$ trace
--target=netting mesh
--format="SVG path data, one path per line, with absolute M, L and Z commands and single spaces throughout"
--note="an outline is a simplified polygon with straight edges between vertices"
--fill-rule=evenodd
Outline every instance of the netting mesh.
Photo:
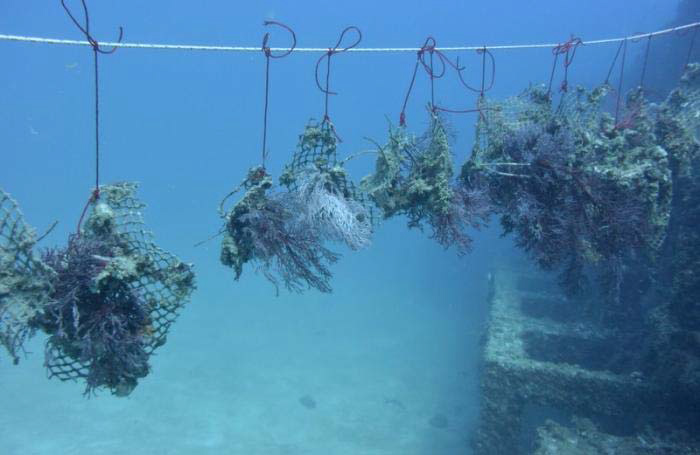
M 371 211 L 370 205 L 366 203 L 363 193 L 358 191 L 354 183 L 348 178 L 343 166 L 344 162 L 337 159 L 337 149 L 338 139 L 331 123 L 327 121 L 319 123 L 311 121 L 300 136 L 298 145 L 289 164 L 287 164 L 280 178 L 280 183 L 292 191 L 298 190 L 299 183 L 310 171 L 322 173 L 328 176 L 328 180 L 333 187 L 333 191 L 342 195 L 347 199 L 358 201 L 367 209 Z
M 101 187 L 99 199 L 92 203 L 91 212 L 79 237 L 70 242 L 86 242 L 90 245 L 101 245 L 100 254 L 91 253 L 86 260 L 97 261 L 99 273 L 93 277 L 88 291 L 70 283 L 77 298 L 55 295 L 56 305 L 44 314 L 41 325 L 50 335 L 46 349 L 46 366 L 50 376 L 64 380 L 87 379 L 88 391 L 98 387 L 108 387 L 116 395 L 126 395 L 135 387 L 137 377 L 145 376 L 148 370 L 147 360 L 154 350 L 165 343 L 168 331 L 194 288 L 194 276 L 192 267 L 154 245 L 152 233 L 145 229 L 141 213 L 145 205 L 135 197 L 136 183 L 120 183 Z M 72 248 L 80 248 L 77 243 L 72 246 L 69 241 L 69 249 L 62 253 L 61 262 L 71 261 Z M 65 266 L 60 279 L 78 281 Z M 139 364 L 138 373 L 134 372 L 130 362 Z
M 0 189 L 0 342 L 13 358 L 14 362 L 18 362 L 23 343 L 32 333 L 29 322 L 48 300 L 50 271 L 32 255 L 32 249 L 36 240 L 35 232 L 27 225 L 17 204 L 7 193 Z
M 600 107 L 601 101 L 607 94 L 609 90 L 608 86 L 601 86 L 589 93 L 579 87 L 563 94 L 557 106 L 553 108 L 553 103 L 544 86 L 534 86 L 517 96 L 501 100 L 494 100 L 484 97 L 479 100 L 480 117 L 477 126 L 477 146 L 485 146 L 498 147 L 503 145 L 508 135 L 516 131 L 530 131 L 552 120 L 558 119 L 568 126 L 578 130 L 597 128 L 600 122 L 604 117 Z

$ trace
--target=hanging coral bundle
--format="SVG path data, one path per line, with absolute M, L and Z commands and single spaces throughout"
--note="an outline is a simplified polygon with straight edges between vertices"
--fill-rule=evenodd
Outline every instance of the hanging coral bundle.
M 236 280 L 241 276 L 243 265 L 251 261 L 257 264 L 259 270 L 277 287 L 281 282 L 289 290 L 300 292 L 306 287 L 312 287 L 324 292 L 330 292 L 329 280 L 332 277 L 327 265 L 338 260 L 338 255 L 323 246 L 321 235 L 313 224 L 305 217 L 298 214 L 305 212 L 301 199 L 285 192 L 270 193 L 273 183 L 272 179 L 261 166 L 250 168 L 246 178 L 241 185 L 222 201 L 220 212 L 225 221 L 221 253 L 221 262 L 234 269 Z M 241 190 L 245 190 L 243 197 L 228 211 L 224 211 L 223 206 L 227 198 Z
M 480 189 L 460 187 L 453 179 L 453 165 L 448 132 L 444 121 L 436 111 L 431 111 L 429 130 L 419 139 L 409 136 L 403 127 L 390 129 L 388 144 L 379 148 L 374 173 L 364 178 L 360 185 L 386 218 L 401 214 L 408 216 L 409 227 L 430 226 L 434 238 L 445 247 L 455 245 L 460 253 L 468 251 L 472 241 L 466 231 L 471 227 L 479 227 L 488 218 L 489 208 Z
M 30 323 L 35 328 L 39 328 L 48 334 L 45 363 L 50 375 L 63 380 L 85 379 L 87 395 L 102 386 L 119 396 L 130 395 L 139 380 L 149 373 L 149 358 L 155 349 L 165 343 L 168 330 L 195 286 L 192 267 L 158 248 L 144 228 L 140 213 L 144 205 L 133 196 L 137 185 L 130 183 L 101 186 L 99 199 L 93 199 L 90 204 L 91 212 L 80 232 L 71 236 L 65 248 L 50 249 L 44 252 L 42 260 L 53 272 L 50 300 Z
M 563 94 L 560 105 L 555 107 L 545 91 L 537 87 L 529 89 L 521 96 L 501 102 L 484 102 L 484 114 L 479 121 L 477 144 L 462 173 L 466 189 L 486 189 L 492 203 L 501 217 L 501 223 L 507 233 L 513 232 L 518 245 L 530 252 L 542 267 L 562 270 L 561 280 L 565 287 L 574 293 L 582 288 L 587 266 L 598 265 L 611 293 L 619 294 L 623 259 L 630 255 L 655 251 L 662 241 L 668 221 L 670 206 L 670 174 L 666 151 L 659 146 L 653 133 L 653 118 L 639 91 L 634 91 L 628 99 L 629 124 L 615 124 L 614 119 L 599 107 L 607 88 L 603 86 L 591 92 L 579 89 Z
M 262 165 L 250 169 L 244 181 L 222 201 L 219 212 L 224 221 L 221 263 L 233 268 L 237 280 L 241 276 L 244 263 L 255 262 L 266 277 L 278 288 L 281 282 L 289 290 L 300 292 L 306 287 L 315 288 L 323 292 L 331 292 L 329 264 L 336 262 L 340 256 L 322 245 L 327 240 L 343 242 L 352 249 L 358 249 L 368 245 L 371 232 L 371 217 L 349 181 L 341 164 L 336 161 L 337 138 L 327 114 L 329 89 L 327 76 L 325 89 L 319 87 L 326 95 L 326 113 L 321 124 L 310 123 L 301 136 L 298 148 L 280 178 L 280 183 L 287 191 L 276 191 L 271 177 L 265 170 L 266 157 L 267 117 L 270 58 L 282 58 L 292 52 L 296 43 L 294 32 L 287 26 L 278 22 L 265 22 L 283 27 L 291 34 L 293 43 L 290 50 L 275 56 L 267 45 L 269 34 L 264 35 L 262 50 L 266 57 L 266 85 L 263 130 Z M 225 200 L 242 190 L 246 191 L 241 199 L 228 211 L 224 209 Z M 361 35 L 355 26 L 344 30 L 337 45 L 320 59 L 328 58 L 328 69 L 332 54 L 344 51 L 337 49 L 346 32 L 354 30 Z M 318 85 L 318 62 L 316 72 Z

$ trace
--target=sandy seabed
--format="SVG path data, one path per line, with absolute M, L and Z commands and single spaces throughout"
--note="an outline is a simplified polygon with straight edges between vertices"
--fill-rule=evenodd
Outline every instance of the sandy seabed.
M 1 404 L 0 425 L 1 453 L 8 455 L 131 454 L 354 454 L 469 454 L 469 433 L 477 413 L 478 401 L 475 370 L 478 334 L 458 309 L 436 302 L 396 300 L 393 304 L 388 293 L 358 302 L 323 302 L 313 299 L 285 302 L 283 297 L 247 304 L 204 303 L 198 294 L 171 331 L 167 344 L 152 359 L 152 371 L 128 398 L 117 398 L 104 391 L 89 399 L 82 397 L 84 384 L 47 379 L 42 364 L 43 339 L 37 337 L 26 346 L 31 353 L 15 367 L 3 356 L 0 365 Z

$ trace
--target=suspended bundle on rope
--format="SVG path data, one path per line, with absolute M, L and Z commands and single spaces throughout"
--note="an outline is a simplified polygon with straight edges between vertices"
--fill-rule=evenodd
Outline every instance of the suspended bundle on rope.
M 195 287 L 192 266 L 159 249 L 144 226 L 135 183 L 100 184 L 98 60 L 122 47 L 244 52 L 261 50 L 265 57 L 265 92 L 261 164 L 250 167 L 240 184 L 222 200 L 218 210 L 223 221 L 220 260 L 239 278 L 250 263 L 276 286 L 300 293 L 309 288 L 331 293 L 331 265 L 341 257 L 326 246 L 333 241 L 354 250 L 369 246 L 375 220 L 372 204 L 384 217 L 407 216 L 409 228 L 427 229 L 440 244 L 463 253 L 471 248 L 470 230 L 484 225 L 491 216 L 498 216 L 505 231 L 545 269 L 560 271 L 562 284 L 572 293 L 584 289 L 588 275 L 597 271 L 602 289 L 617 302 L 626 268 L 634 261 L 652 267 L 664 248 L 678 254 L 672 264 L 674 301 L 688 313 L 697 312 L 696 303 L 680 296 L 697 294 L 700 265 L 688 245 L 700 245 L 696 229 L 700 151 L 697 134 L 700 123 L 700 66 L 688 63 L 700 22 L 633 37 L 588 41 L 575 37 L 558 44 L 438 48 L 432 36 L 419 48 L 359 49 L 362 36 L 357 26 L 344 29 L 334 47 L 297 49 L 295 32 L 279 21 L 264 22 L 289 31 L 293 42 L 289 49 L 269 47 L 269 33 L 265 33 L 261 48 L 122 43 L 122 28 L 116 43 L 100 43 L 91 35 L 86 2 L 81 0 L 86 20 L 81 24 L 61 0 L 66 13 L 85 38 L 85 42 L 0 35 L 0 39 L 90 46 L 94 56 L 95 96 L 95 185 L 74 232 L 64 247 L 45 250 L 39 257 L 33 251 L 37 238 L 10 197 L 0 190 L 0 342 L 17 364 L 24 342 L 38 329 L 48 334 L 45 364 L 51 378 L 85 381 L 87 394 L 104 387 L 119 396 L 128 395 L 149 372 L 150 354 L 165 343 L 169 329 Z M 350 158 L 338 159 L 340 138 L 329 115 L 331 58 L 342 52 L 409 52 L 418 54 L 397 127 L 390 126 L 386 145 L 377 145 L 375 171 L 356 186 L 344 167 Z M 277 183 L 266 169 L 270 63 L 295 51 L 322 53 L 316 64 L 316 85 L 326 98 L 321 121 L 309 120 Z M 531 87 L 518 96 L 497 102 L 485 96 L 494 84 L 496 67 L 492 49 L 549 48 L 554 58 L 548 85 Z M 643 81 L 653 36 L 693 30 L 682 83 L 660 105 L 646 99 Z M 580 45 L 620 43 L 604 84 L 590 91 L 569 85 L 569 76 Z M 476 140 L 472 154 L 456 175 L 452 146 L 454 142 L 446 116 L 450 113 L 476 114 Z M 407 131 L 405 110 L 420 68 L 429 76 L 428 128 L 417 136 Z M 456 110 L 438 105 L 435 100 L 435 81 L 450 73 L 477 96 L 475 108 Z M 627 44 L 647 39 L 639 87 L 622 96 Z M 476 51 L 481 57 L 481 85 L 475 88 L 465 82 L 463 66 L 447 57 L 447 51 Z M 609 80 L 620 58 L 618 86 L 613 90 Z M 357 40 L 344 48 L 340 45 L 349 31 L 357 34 Z M 612 94 L 616 97 L 614 109 L 606 109 L 602 103 Z M 554 82 L 558 73 L 563 75 L 557 91 Z M 326 63 L 325 84 L 319 73 Z
M 0 288 L 1 340 L 16 360 L 21 342 L 38 328 L 48 335 L 45 352 L 45 363 L 49 376 L 65 380 L 85 380 L 87 394 L 104 387 L 117 396 L 126 396 L 132 392 L 139 380 L 149 373 L 149 359 L 154 350 L 166 342 L 167 332 L 194 288 L 193 267 L 158 248 L 145 228 L 141 215 L 144 205 L 135 197 L 136 183 L 100 185 L 98 55 L 113 53 L 116 49 L 105 50 L 91 37 L 87 6 L 82 1 L 86 23 L 80 24 L 62 0 L 66 13 L 91 44 L 94 56 L 95 92 L 95 186 L 79 220 L 77 232 L 71 235 L 65 247 L 44 250 L 40 260 L 33 257 L 31 249 L 35 242 L 32 232 L 25 225 L 14 202 L 2 192 L 2 218 L 0 222 L 2 270 L 0 280 L 10 291 Z
M 221 202 L 220 213 L 225 220 L 221 256 L 221 262 L 234 269 L 236 280 L 240 277 L 244 263 L 256 261 L 259 269 L 277 287 L 281 282 L 289 290 L 300 292 L 306 287 L 315 288 L 323 292 L 331 292 L 329 281 L 332 276 L 328 266 L 340 257 L 323 245 L 325 241 L 342 242 L 352 249 L 363 248 L 369 244 L 372 229 L 371 215 L 358 191 L 348 177 L 336 154 L 338 137 L 328 115 L 328 96 L 335 93 L 329 90 L 330 60 L 335 53 L 346 51 L 359 43 L 361 35 L 357 27 L 348 27 L 342 32 L 337 44 L 318 60 L 316 67 L 316 79 L 318 87 L 325 95 L 325 114 L 320 124 L 311 120 L 300 137 L 298 147 L 279 179 L 282 190 L 277 190 L 271 178 L 265 170 L 269 67 L 269 59 L 283 57 L 292 52 L 296 39 L 290 28 L 277 22 L 266 22 L 265 25 L 280 25 L 293 34 L 293 47 L 280 55 L 273 55 L 267 46 L 268 34 L 264 37 L 262 49 L 266 57 L 265 112 L 263 130 L 263 165 L 250 169 L 245 180 Z M 342 49 L 338 49 L 346 33 L 355 29 L 359 38 L 354 44 Z M 325 89 L 319 82 L 318 69 L 325 56 L 328 60 Z M 228 212 L 224 208 L 225 200 L 240 190 L 246 191 Z
M 33 335 L 34 331 L 30 323 L 50 300 L 52 270 L 34 255 L 33 248 L 37 241 L 36 231 L 27 225 L 17 204 L 7 193 L 0 189 L 0 342 L 8 352 L 16 365 L 19 361 L 25 341 Z
M 625 262 L 634 257 L 651 261 L 657 254 L 666 237 L 672 205 L 674 162 L 678 162 L 679 150 L 695 150 L 698 144 L 693 132 L 698 110 L 696 88 L 690 89 L 689 81 L 696 79 L 697 67 L 690 65 L 679 90 L 674 91 L 661 106 L 646 102 L 642 87 L 631 90 L 617 120 L 600 105 L 611 87 L 605 84 L 591 91 L 578 88 L 564 92 L 558 104 L 553 102 L 548 90 L 543 87 L 532 87 L 519 96 L 502 101 L 481 100 L 482 113 L 477 126 L 477 138 L 472 155 L 463 168 L 462 177 L 467 188 L 481 188 L 486 190 L 506 232 L 515 234 L 516 243 L 530 253 L 542 268 L 561 270 L 561 283 L 572 292 L 578 292 L 585 283 L 586 270 L 597 266 L 604 285 L 617 300 Z M 674 129 L 672 136 L 663 130 Z
M 433 237 L 446 248 L 454 245 L 460 254 L 467 252 L 472 244 L 466 229 L 480 227 L 488 216 L 489 209 L 484 203 L 484 197 L 476 190 L 465 191 L 454 178 L 453 158 L 450 143 L 450 135 L 443 112 L 476 112 L 476 110 L 455 111 L 437 106 L 434 99 L 434 80 L 443 77 L 448 68 L 453 68 L 461 76 L 462 67 L 452 62 L 441 52 L 436 50 L 434 38 L 428 37 L 418 54 L 413 74 L 400 117 L 400 126 L 396 128 L 390 127 L 388 143 L 384 146 L 378 146 L 375 173 L 364 178 L 360 186 L 377 206 L 385 218 L 401 215 L 407 215 L 409 228 L 422 228 L 426 224 L 431 227 Z M 431 101 L 428 107 L 430 122 L 427 130 L 419 139 L 406 132 L 404 112 L 420 65 L 424 68 L 430 79 Z M 442 65 L 440 71 L 435 71 L 433 61 L 434 55 Z
M 32 327 L 41 329 L 48 334 L 45 363 L 50 376 L 65 380 L 85 379 L 87 394 L 103 386 L 119 397 L 127 395 L 136 387 L 138 380 L 149 373 L 149 356 L 166 341 L 168 331 L 194 288 L 194 274 L 191 266 L 157 247 L 145 227 L 141 215 L 144 205 L 134 196 L 137 186 L 134 182 L 100 186 L 100 199 L 90 202 L 90 213 L 79 232 L 70 236 L 66 247 L 46 250 L 42 256 L 43 263 L 52 270 L 50 300 L 31 322 Z

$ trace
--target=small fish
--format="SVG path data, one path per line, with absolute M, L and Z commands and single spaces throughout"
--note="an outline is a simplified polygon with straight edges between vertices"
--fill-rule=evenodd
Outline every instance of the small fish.
M 316 401 L 309 395 L 305 395 L 299 398 L 299 403 L 303 406 L 308 409 L 315 409 L 316 407 Z
M 76 62 L 72 63 L 70 63 L 65 65 L 65 69 L 70 70 L 76 69 L 78 67 L 78 63 Z
M 437 413 L 428 421 L 431 426 L 432 426 L 439 429 L 444 429 L 448 427 L 448 421 L 447 417 L 439 413 Z

